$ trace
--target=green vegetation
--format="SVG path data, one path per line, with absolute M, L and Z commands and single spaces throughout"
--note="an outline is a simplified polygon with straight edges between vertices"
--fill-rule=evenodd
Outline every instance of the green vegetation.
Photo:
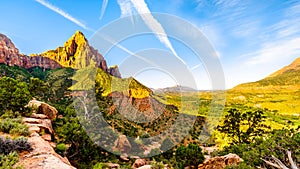
M 184 168 L 186 166 L 192 166 L 196 167 L 204 161 L 204 156 L 202 153 L 202 149 L 198 146 L 200 145 L 193 144 L 189 144 L 187 147 L 183 146 L 178 147 L 176 150 L 176 160 L 179 164 L 180 168 Z
M 0 154 L 0 169 L 11 169 L 15 168 L 12 166 L 17 163 L 19 159 L 18 156 L 19 155 L 15 152 L 10 152 L 12 153 L 6 154 L 8 155 Z M 18 167 L 16 168 L 18 169 Z
M 234 144 L 243 143 L 251 143 L 258 136 L 263 136 L 267 131 L 270 127 L 264 124 L 266 116 L 263 115 L 265 110 L 257 109 L 253 111 L 249 110 L 234 109 L 230 109 L 225 116 L 223 122 L 222 120 L 222 124 L 217 127 L 217 130 L 222 133 L 226 134 L 230 139 L 230 143 Z
M 127 78 L 123 79 L 117 78 L 108 74 L 101 69 L 95 67 L 95 63 L 91 62 L 91 63 L 88 67 L 81 69 L 77 71 L 76 72 L 72 78 L 72 79 L 77 82 L 69 89 L 74 90 L 88 90 L 92 89 L 95 85 L 101 86 L 103 90 L 103 95 L 106 96 L 111 93 L 114 92 L 122 92 L 124 95 L 136 98 L 143 98 L 148 97 L 151 95 L 152 91 L 148 88 L 133 78 Z
M 7 134 L 16 135 L 28 136 L 29 134 L 28 127 L 24 124 L 23 123 L 21 118 L 6 118 L 4 119 L 0 119 L 0 132 L 9 133 Z
M 293 129 L 289 129 L 275 130 L 263 137 L 257 137 L 250 143 L 241 143 L 227 147 L 218 154 L 223 155 L 230 153 L 235 153 L 241 157 L 244 161 L 239 168 L 243 168 L 244 165 L 249 166 L 249 168 L 255 168 L 258 166 L 265 168 L 271 169 L 272 167 L 266 164 L 263 160 L 271 161 L 274 162 L 272 156 L 277 158 L 286 166 L 290 168 L 290 163 L 287 157 L 287 151 L 291 149 L 293 161 L 297 164 L 299 164 L 300 156 L 300 151 L 299 147 L 300 143 L 300 132 L 299 127 L 297 130 Z
M 299 128 L 300 122 L 299 116 L 300 106 L 299 71 L 282 72 L 260 81 L 239 86 L 227 92 L 226 112 L 223 116 L 222 120 L 217 129 L 211 137 L 210 132 L 215 128 L 204 123 L 206 119 L 211 123 L 217 122 L 208 115 L 212 105 L 222 107 L 222 103 L 211 103 L 215 92 L 186 92 L 182 93 L 170 92 L 153 94 L 151 90 L 133 78 L 121 79 L 109 75 L 101 69 L 95 68 L 95 63 L 91 62 L 90 66 L 76 71 L 70 68 L 50 70 L 45 70 L 38 68 L 27 70 L 17 67 L 11 67 L 0 64 L 0 131 L 14 136 L 28 136 L 28 128 L 22 123 L 21 116 L 29 116 L 31 111 L 24 108 L 28 101 L 33 97 L 46 102 L 57 108 L 59 118 L 54 119 L 52 123 L 55 131 L 54 141 L 57 143 L 56 152 L 67 157 L 74 166 L 80 168 L 106 168 L 108 163 L 119 163 L 121 168 L 130 168 L 134 161 L 124 162 L 120 160 L 118 155 L 111 153 L 98 145 L 112 147 L 118 135 L 110 134 L 112 130 L 133 138 L 128 140 L 132 147 L 130 153 L 142 156 L 143 149 L 142 144 L 150 144 L 155 141 L 162 145 L 158 148 L 152 149 L 151 154 L 160 154 L 147 159 L 154 168 L 161 168 L 165 163 L 174 168 L 182 168 L 186 166 L 192 166 L 197 167 L 204 159 L 200 145 L 200 133 L 210 138 L 206 143 L 210 145 L 217 144 L 222 149 L 215 154 L 222 155 L 230 153 L 235 153 L 245 160 L 239 166 L 227 168 L 254 168 L 258 166 L 265 168 L 272 168 L 262 160 L 273 161 L 272 155 L 282 161 L 286 166 L 290 167 L 286 151 L 291 150 L 294 161 L 299 164 L 300 154 L 299 150 L 300 140 Z M 0 148 L 8 152 L 0 154 L 0 164 L 10 167 L 17 162 L 17 152 L 29 150 L 25 140 L 19 141 L 3 139 Z M 93 107 L 98 106 L 97 110 L 83 114 L 78 113 L 75 108 L 83 104 Z M 181 117 L 179 125 L 168 133 L 163 133 L 174 124 Z M 141 140 L 159 135 L 158 139 Z M 96 97 L 96 102 L 91 96 L 89 92 L 94 93 Z M 188 133 L 183 140 L 177 139 L 183 137 L 182 133 Z M 78 95 L 78 99 L 72 99 L 71 95 Z M 190 124 L 194 124 L 191 129 L 185 128 Z M 74 62 L 70 62 L 65 64 L 76 66 Z M 102 131 L 101 133 L 92 132 L 96 129 Z M 104 120 L 111 128 L 103 125 Z M 89 125 L 82 127 L 82 122 Z M 81 91 L 87 88 L 91 91 Z M 54 53 L 63 49 L 58 48 Z M 173 148 L 174 144 L 181 142 Z M 80 99 L 86 100 L 80 103 Z M 135 139 L 138 135 L 141 139 Z M 4 147 L 10 144 L 10 148 Z M 72 85 L 73 80 L 77 82 Z M 115 151 L 119 155 L 122 153 Z
M 6 138 L 0 137 L 0 169 L 11 169 L 16 168 L 12 166 L 17 163 L 19 159 L 18 158 L 18 153 L 16 152 L 29 151 L 31 150 L 31 146 L 29 142 L 27 142 L 27 139 L 23 137 L 20 137 L 13 140 L 9 138 Z M 17 167 L 17 169 L 19 168 L 21 167 Z
M 25 82 L 21 82 L 8 77 L 4 77 L 0 78 L 0 115 L 2 115 L 5 111 L 9 110 L 18 111 L 24 111 L 24 107 L 29 101 L 31 97 L 28 88 L 27 84 Z

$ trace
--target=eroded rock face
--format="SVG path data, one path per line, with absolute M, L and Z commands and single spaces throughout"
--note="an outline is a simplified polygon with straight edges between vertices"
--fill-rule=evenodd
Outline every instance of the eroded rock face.
M 12 42 L 9 38 L 2 34 L 0 34 L 0 63 L 2 63 L 11 66 L 17 66 L 22 67 L 28 69 L 28 68 L 37 67 L 48 69 L 62 68 L 62 66 L 55 61 L 48 58 L 44 58 L 39 56 L 30 57 L 25 55 L 20 54 L 19 51 Z
M 51 120 L 49 119 L 45 119 L 29 118 L 23 118 L 23 122 L 29 127 L 29 131 L 31 132 L 35 132 L 40 133 L 38 132 L 44 131 L 45 133 L 52 134 L 54 133 L 52 126 Z
M 243 161 L 238 155 L 229 153 L 231 154 L 229 154 L 224 156 L 218 157 L 219 156 L 212 158 L 206 159 L 202 165 L 201 163 L 198 167 L 198 169 L 223 169 L 227 166 L 233 165 L 237 165 L 241 162 Z
M 45 103 L 35 100 L 31 100 L 27 106 L 38 108 L 38 112 L 31 115 L 31 117 L 23 117 L 23 122 L 29 127 L 30 135 L 28 141 L 31 145 L 32 151 L 19 154 L 19 162 L 14 166 L 21 166 L 25 169 L 53 169 L 51 168 L 58 169 L 75 169 L 70 163 L 67 158 L 62 157 L 55 152 L 53 148 L 57 147 L 55 143 L 51 142 L 54 135 L 54 131 L 52 127 L 52 118 L 56 118 L 57 110 L 53 107 Z

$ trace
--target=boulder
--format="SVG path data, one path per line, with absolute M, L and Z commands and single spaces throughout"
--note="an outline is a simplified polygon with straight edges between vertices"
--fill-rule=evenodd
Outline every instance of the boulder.
M 229 153 L 231 154 L 229 154 L 224 156 L 219 156 L 212 158 L 206 159 L 202 165 L 201 163 L 198 167 L 198 169 L 224 169 L 226 166 L 237 165 L 242 161 L 243 161 L 238 155 Z
M 52 139 L 50 134 L 43 134 L 42 137 L 45 141 L 47 141 L 51 142 Z M 51 146 L 52 148 L 52 145 Z
M 41 119 L 48 119 L 48 116 L 44 115 L 45 114 L 40 114 L 32 113 L 30 117 L 32 118 Z
M 29 107 L 36 108 L 37 110 L 37 114 L 32 115 L 40 118 L 44 118 L 46 116 L 42 116 L 45 115 L 49 118 L 48 119 L 52 120 L 52 119 L 56 118 L 58 112 L 55 107 L 49 105 L 49 104 L 39 101 L 35 100 L 31 100 L 28 104 L 27 107 Z M 43 115 L 40 115 L 41 114 Z

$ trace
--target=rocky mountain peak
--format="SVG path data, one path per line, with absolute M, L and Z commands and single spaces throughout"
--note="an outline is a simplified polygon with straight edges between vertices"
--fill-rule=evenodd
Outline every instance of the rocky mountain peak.
M 107 73 L 112 75 L 116 77 L 121 77 L 120 73 L 117 67 L 109 68 L 108 67 L 106 62 L 103 56 L 95 49 L 91 46 L 89 44 L 83 33 L 79 31 L 76 31 L 71 37 L 71 38 L 64 43 L 64 46 L 60 47 L 59 47 L 55 50 L 50 50 L 45 52 L 40 55 L 42 56 L 57 61 L 58 63 L 64 67 L 70 67 L 75 69 L 79 69 L 87 67 L 91 62 L 92 60 L 96 62 L 96 67 L 100 68 L 106 72 Z
M 65 42 L 64 47 L 68 53 L 68 54 L 72 56 L 76 55 L 76 52 L 79 51 L 88 44 L 87 40 L 82 32 L 78 31 L 76 31 L 76 32 L 69 40 Z

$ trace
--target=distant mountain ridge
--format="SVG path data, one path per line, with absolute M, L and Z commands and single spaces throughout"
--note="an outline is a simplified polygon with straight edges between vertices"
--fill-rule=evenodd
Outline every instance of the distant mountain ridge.
M 176 86 L 163 88 L 159 89 L 152 89 L 156 92 L 195 92 L 199 91 L 190 87 L 177 85 Z
M 246 83 L 238 85 L 231 90 L 236 90 L 248 88 L 264 88 L 266 89 L 271 87 L 274 88 L 293 88 L 298 90 L 298 87 L 300 90 L 300 57 L 296 59 L 290 64 L 291 65 L 286 66 L 279 70 L 273 73 L 265 78 L 255 82 Z
M 66 41 L 63 47 L 59 47 L 54 50 L 49 50 L 40 54 L 31 54 L 30 56 L 24 55 L 19 53 L 19 51 L 8 37 L 0 33 L 0 62 L 10 66 L 19 66 L 28 69 L 34 67 L 38 67 L 48 69 L 53 69 L 65 67 L 69 67 L 75 69 L 79 69 L 88 66 L 92 58 L 96 63 L 98 68 L 100 68 L 107 73 L 120 78 L 121 76 L 117 66 L 109 68 L 103 56 L 95 49 L 91 46 L 89 44 L 82 32 L 78 31 L 67 41 Z

